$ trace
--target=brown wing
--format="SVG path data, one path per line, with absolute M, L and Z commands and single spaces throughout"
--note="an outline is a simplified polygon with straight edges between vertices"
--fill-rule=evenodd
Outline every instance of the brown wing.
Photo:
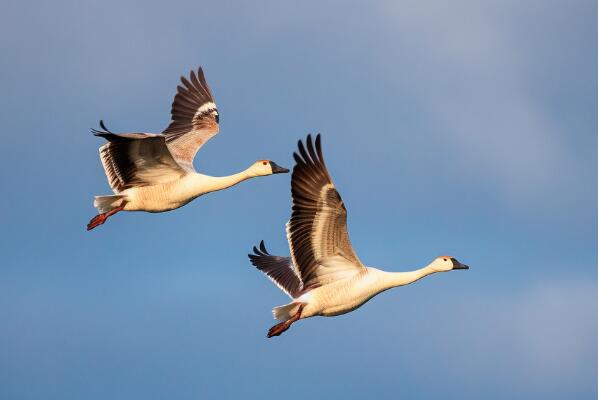
M 271 280 L 283 291 L 293 299 L 300 293 L 302 286 L 300 279 L 296 274 L 290 257 L 273 256 L 269 254 L 262 240 L 259 248 L 253 247 L 254 254 L 249 254 L 248 256 L 255 267 L 266 274 L 267 277 Z
M 331 179 L 325 165 L 322 153 L 320 135 L 316 136 L 315 147 L 309 134 L 306 141 L 307 150 L 301 141 L 297 142 L 299 154 L 294 153 L 296 164 L 293 170 L 291 187 L 293 200 L 292 215 L 287 227 L 287 233 L 293 259 L 304 286 L 304 290 L 322 285 L 363 270 L 364 266 L 359 260 L 350 243 L 346 225 L 347 214 L 344 204 Z
M 207 84 L 202 68 L 199 67 L 197 74 L 191 70 L 189 79 L 181 77 L 182 85 L 177 86 L 177 92 L 174 98 L 171 111 L 171 121 L 169 125 L 163 132 L 166 136 L 166 143 L 170 151 L 179 164 L 188 169 L 193 169 L 193 160 L 197 152 L 205 142 L 218 133 L 219 129 L 219 114 L 213 97 Z
M 166 145 L 164 136 L 146 133 L 114 133 L 107 130 L 104 123 L 100 120 L 101 131 L 92 129 L 94 135 L 105 138 L 108 142 L 100 148 L 100 156 L 107 178 L 112 189 L 116 194 L 134 186 L 144 186 L 168 182 L 177 179 L 187 172 L 174 160 Z

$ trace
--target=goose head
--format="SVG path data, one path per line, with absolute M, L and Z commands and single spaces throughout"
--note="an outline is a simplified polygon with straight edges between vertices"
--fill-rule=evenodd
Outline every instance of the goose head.
M 256 176 L 264 176 L 281 173 L 288 173 L 289 169 L 281 167 L 273 161 L 267 160 L 257 160 L 249 169 L 252 174 Z
M 433 269 L 438 272 L 445 272 L 453 270 L 469 269 L 469 266 L 461 263 L 455 258 L 451 256 L 440 256 L 435 259 L 429 266 Z

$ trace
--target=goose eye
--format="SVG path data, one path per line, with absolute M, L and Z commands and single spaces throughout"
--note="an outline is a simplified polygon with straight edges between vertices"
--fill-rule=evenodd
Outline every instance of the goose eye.
M 267 162 L 264 161 L 264 162 L 261 163 L 265 166 L 266 164 L 267 166 Z
M 447 260 L 445 257 L 444 259 L 445 263 Z

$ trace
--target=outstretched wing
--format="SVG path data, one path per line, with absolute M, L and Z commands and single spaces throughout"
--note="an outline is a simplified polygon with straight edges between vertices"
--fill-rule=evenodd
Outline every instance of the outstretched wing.
M 279 288 L 292 298 L 296 298 L 302 288 L 301 282 L 294 270 L 290 257 L 273 256 L 269 254 L 262 239 L 259 248 L 253 247 L 254 254 L 247 254 L 252 264 L 267 275 Z
M 166 136 L 166 143 L 175 160 L 184 167 L 193 170 L 193 160 L 197 152 L 205 142 L 218 133 L 219 129 L 219 114 L 212 95 L 206 81 L 201 66 L 196 73 L 191 71 L 189 79 L 181 77 L 182 85 L 177 86 L 177 92 L 172 103 L 170 124 L 163 132 Z
M 174 160 L 166 145 L 164 136 L 146 133 L 114 133 L 108 130 L 100 120 L 101 131 L 92 129 L 93 135 L 105 138 L 109 142 L 100 147 L 100 157 L 109 183 L 115 194 L 135 186 L 145 186 L 168 182 L 177 179 L 187 172 Z
M 294 153 L 296 164 L 293 170 L 291 187 L 293 200 L 292 215 L 287 227 L 287 234 L 293 262 L 302 281 L 304 290 L 320 286 L 341 279 L 352 276 L 365 268 L 356 255 L 349 240 L 346 223 L 347 213 L 344 204 L 331 179 L 324 162 L 319 134 L 313 145 L 311 135 L 307 135 L 306 148 L 300 140 L 298 144 L 298 154 Z

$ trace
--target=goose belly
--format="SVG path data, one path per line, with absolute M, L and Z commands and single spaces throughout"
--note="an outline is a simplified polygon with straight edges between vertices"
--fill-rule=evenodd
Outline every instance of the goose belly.
M 177 182 L 163 184 L 139 187 L 128 189 L 121 194 L 127 194 L 127 203 L 125 207 L 125 211 L 139 211 L 154 212 L 158 213 L 173 210 L 183 206 L 199 196 L 188 193 L 182 185 Z
M 338 282 L 320 287 L 310 292 L 311 295 L 305 311 L 312 311 L 313 315 L 332 316 L 341 315 L 352 311 L 360 307 L 380 292 L 373 287 L 374 280 L 366 275 L 360 275 L 356 278 Z M 314 307 L 308 307 L 311 302 Z

